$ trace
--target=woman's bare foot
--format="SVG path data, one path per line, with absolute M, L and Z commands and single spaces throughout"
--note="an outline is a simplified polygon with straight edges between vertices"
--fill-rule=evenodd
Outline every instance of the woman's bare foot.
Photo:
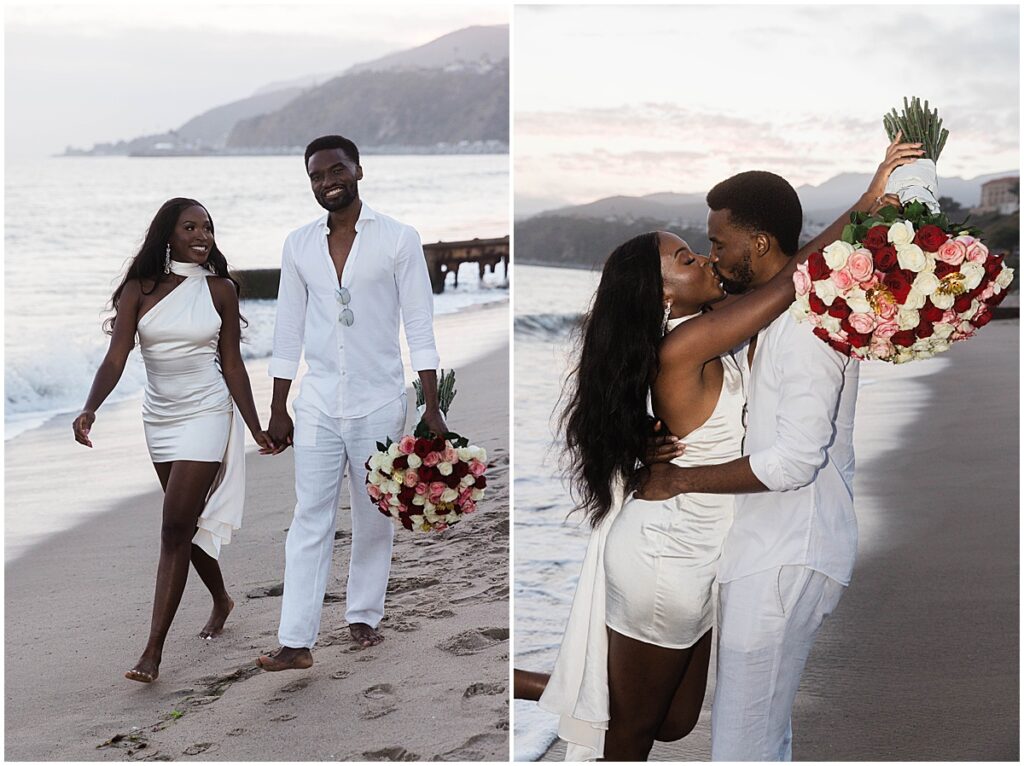
M 160 656 L 143 655 L 132 669 L 124 673 L 127 679 L 145 683 L 150 683 L 156 680 L 159 675 Z
M 308 669 L 314 664 L 310 648 L 293 648 L 283 646 L 268 655 L 262 655 L 254 662 L 257 666 L 267 671 L 273 672 L 291 669 Z
M 352 637 L 355 641 L 365 648 L 383 643 L 384 635 L 364 623 L 354 623 L 349 626 Z
M 226 596 L 223 600 L 215 601 L 211 614 L 206 624 L 199 634 L 202 639 L 210 639 L 221 634 L 227 618 L 231 612 L 234 606 L 233 600 Z

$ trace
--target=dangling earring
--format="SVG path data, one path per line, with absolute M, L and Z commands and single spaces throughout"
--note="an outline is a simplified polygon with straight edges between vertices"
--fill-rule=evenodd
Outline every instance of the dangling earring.
M 663 335 L 668 333 L 668 326 L 669 318 L 671 311 L 671 301 L 665 303 L 663 318 Z
M 171 274 L 171 247 L 168 242 L 166 247 L 165 256 L 164 266 L 163 271 L 165 275 Z

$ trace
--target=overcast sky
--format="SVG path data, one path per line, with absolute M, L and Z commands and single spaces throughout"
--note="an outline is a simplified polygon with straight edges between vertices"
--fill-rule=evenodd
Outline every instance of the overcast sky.
M 508 6 L 502 3 L 349 3 L 184 1 L 119 3 L 83 2 L 49 3 L 5 1 L 5 154 L 8 159 L 59 153 L 69 144 L 80 147 L 174 129 L 204 110 L 251 95 L 256 89 L 273 82 L 342 71 L 354 64 L 415 46 L 466 26 L 509 23 Z
M 730 174 L 753 168 L 775 171 L 796 184 L 822 182 L 841 172 L 873 172 L 887 144 L 880 117 L 909 95 L 931 100 L 951 134 L 939 164 L 940 175 L 969 177 L 1019 168 L 1019 12 L 1017 6 L 831 6 L 633 6 L 517 7 L 514 12 L 515 185 L 517 204 L 537 198 L 584 202 L 608 195 L 703 191 Z

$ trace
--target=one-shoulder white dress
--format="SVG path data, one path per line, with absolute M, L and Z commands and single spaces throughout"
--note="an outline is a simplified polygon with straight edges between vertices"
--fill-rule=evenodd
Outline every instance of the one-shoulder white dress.
M 567 742 L 566 761 L 587 761 L 601 759 L 609 717 L 606 626 L 628 637 L 668 648 L 690 647 L 713 626 L 715 617 L 712 591 L 723 543 L 733 518 L 733 496 L 691 493 L 660 501 L 646 501 L 631 496 L 615 504 L 599 526 L 592 531 L 566 628 L 553 672 L 539 703 L 540 708 L 559 715 L 559 736 Z M 707 421 L 684 438 L 686 452 L 672 462 L 683 467 L 723 463 L 741 456 L 744 432 L 743 415 L 745 400 L 743 348 L 722 356 L 723 383 L 717 404 Z
M 193 542 L 214 558 L 218 558 L 221 545 L 230 541 L 232 532 L 240 527 L 244 500 L 244 427 L 219 367 L 218 346 L 222 320 L 214 305 L 207 280 L 212 273 L 197 264 L 171 261 L 172 272 L 186 279 L 140 318 L 137 329 L 147 375 L 147 383 L 142 411 L 147 444 L 153 463 L 180 461 L 220 462 L 221 466 L 210 490 Z

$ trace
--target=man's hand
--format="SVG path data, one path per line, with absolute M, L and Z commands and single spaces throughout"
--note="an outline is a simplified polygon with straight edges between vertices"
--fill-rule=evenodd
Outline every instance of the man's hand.
M 272 454 L 278 454 L 286 449 L 293 443 L 293 434 L 294 428 L 292 420 L 288 414 L 286 409 L 282 410 L 272 410 L 270 421 L 266 432 L 275 446 Z
M 902 143 L 902 132 L 898 132 L 887 148 L 885 157 L 875 173 L 863 198 L 870 200 L 877 209 L 884 206 L 881 202 L 885 197 L 885 190 L 889 177 L 897 167 L 912 162 L 925 154 L 921 143 Z
M 654 425 L 653 432 L 647 442 L 647 450 L 643 461 L 645 465 L 650 466 L 657 463 L 668 463 L 685 452 L 685 445 L 675 436 L 668 432 L 661 420 L 657 420 Z
M 437 436 L 443 438 L 448 431 L 447 425 L 439 408 L 428 408 L 423 414 L 422 419 L 426 426 Z
M 645 470 L 646 475 L 642 478 L 636 493 L 637 499 L 656 501 L 668 499 L 684 492 L 680 485 L 681 471 L 686 469 L 664 462 L 650 464 Z

